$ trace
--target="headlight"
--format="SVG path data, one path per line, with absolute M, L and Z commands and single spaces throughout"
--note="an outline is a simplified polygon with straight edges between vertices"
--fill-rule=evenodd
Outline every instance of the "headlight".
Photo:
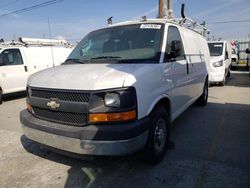
M 107 93 L 104 98 L 105 105 L 109 107 L 116 107 L 116 108 L 120 107 L 120 95 L 117 93 Z
M 88 118 L 89 122 L 94 123 L 112 122 L 125 121 L 132 121 L 136 119 L 137 117 L 137 105 L 136 92 L 135 88 L 131 87 L 127 87 L 129 88 L 122 88 L 99 91 L 98 91 L 92 94 L 90 99 L 89 106 L 89 114 Z
M 215 67 L 219 67 L 223 65 L 223 61 L 221 60 L 222 61 L 214 62 L 213 65 Z

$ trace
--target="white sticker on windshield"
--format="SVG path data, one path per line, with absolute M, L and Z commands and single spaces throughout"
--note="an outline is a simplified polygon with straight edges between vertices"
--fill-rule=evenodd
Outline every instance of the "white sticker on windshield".
M 213 46 L 215 47 L 222 47 L 222 44 L 217 44 L 215 45 Z
M 141 24 L 140 28 L 143 29 L 161 29 L 161 25 L 159 24 Z

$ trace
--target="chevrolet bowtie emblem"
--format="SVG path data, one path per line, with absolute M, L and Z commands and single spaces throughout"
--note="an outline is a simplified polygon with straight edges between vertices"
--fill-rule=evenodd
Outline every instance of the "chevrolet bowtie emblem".
M 49 101 L 47 104 L 47 106 L 51 108 L 51 109 L 55 109 L 60 107 L 60 104 L 55 101 Z

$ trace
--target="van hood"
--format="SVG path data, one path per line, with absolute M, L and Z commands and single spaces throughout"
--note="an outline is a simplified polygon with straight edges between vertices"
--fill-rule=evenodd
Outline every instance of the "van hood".
M 131 74 L 133 77 L 133 73 L 142 67 L 148 65 L 138 64 L 73 64 L 71 65 L 63 65 L 52 68 L 38 72 L 30 76 L 28 80 L 28 85 L 33 87 L 50 88 L 61 89 L 84 90 L 98 90 L 103 89 L 124 87 L 125 78 L 129 77 L 131 81 Z

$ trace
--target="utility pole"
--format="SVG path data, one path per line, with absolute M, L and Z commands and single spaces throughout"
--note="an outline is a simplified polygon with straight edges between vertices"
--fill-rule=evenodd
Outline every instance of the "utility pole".
M 159 12 L 158 17 L 161 18 L 173 19 L 174 18 L 173 11 L 172 6 L 173 8 L 173 0 L 159 0 Z
M 163 2 L 163 0 L 159 0 L 159 11 L 158 16 L 159 18 L 163 18 L 164 16 Z

